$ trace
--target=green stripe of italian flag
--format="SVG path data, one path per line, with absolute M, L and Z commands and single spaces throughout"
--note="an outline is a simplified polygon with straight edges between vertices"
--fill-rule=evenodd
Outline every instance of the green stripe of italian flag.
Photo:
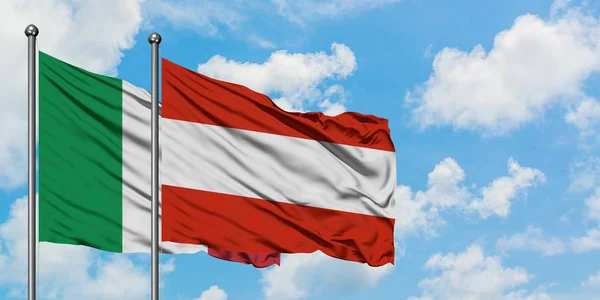
M 150 93 L 122 80 L 92 73 L 63 62 L 39 51 L 39 240 L 43 242 L 84 245 L 107 251 L 125 253 L 149 253 L 151 248 L 150 231 L 151 216 L 150 187 L 151 162 L 150 143 Z M 161 245 L 165 253 L 192 253 L 204 250 L 204 246 L 190 245 L 165 242 Z

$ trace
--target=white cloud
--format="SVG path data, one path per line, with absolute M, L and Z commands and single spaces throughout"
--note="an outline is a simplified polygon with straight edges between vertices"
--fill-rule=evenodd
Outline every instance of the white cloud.
M 524 290 L 520 290 L 518 291 L 509 293 L 502 298 L 502 300 L 548 300 L 555 299 L 554 297 L 543 291 L 535 291 L 532 293 L 528 293 L 528 291 Z M 572 299 L 570 300 L 576 300 L 574 299 L 570 298 Z
M 409 186 L 398 186 L 396 197 L 397 216 L 396 221 L 396 233 L 401 236 L 408 233 L 416 233 L 421 231 L 429 235 L 435 235 L 437 228 L 445 225 L 445 221 L 441 218 L 440 213 L 445 210 L 454 209 L 464 212 L 465 214 L 476 213 L 482 218 L 486 218 L 492 215 L 496 215 L 504 218 L 508 216 L 512 202 L 519 193 L 526 195 L 525 190 L 545 181 L 544 174 L 539 170 L 521 166 L 511 157 L 508 161 L 508 176 L 499 177 L 478 191 L 473 188 L 468 188 L 464 183 L 466 176 L 464 171 L 453 158 L 447 158 L 441 161 L 428 176 L 427 190 L 412 193 Z
M 465 178 L 465 174 L 463 170 L 454 159 L 447 158 L 435 166 L 434 170 L 428 174 L 428 190 L 424 193 L 417 192 L 417 197 L 423 196 L 427 198 L 429 203 L 436 207 L 444 208 L 461 205 L 470 196 L 467 188 L 461 185 Z
M 497 34 L 494 40 L 493 48 L 487 53 L 481 45 L 476 45 L 470 53 L 453 48 L 445 48 L 436 55 L 433 64 L 433 72 L 425 83 L 406 94 L 405 101 L 413 107 L 413 119 L 423 128 L 431 126 L 450 125 L 457 129 L 471 130 L 481 132 L 485 135 L 497 135 L 504 134 L 532 121 L 541 118 L 546 110 L 556 103 L 568 104 L 585 99 L 583 84 L 594 73 L 600 71 L 600 21 L 594 17 L 584 13 L 582 9 L 567 9 L 558 2 L 553 9 L 554 14 L 549 20 L 544 20 L 537 16 L 527 14 L 517 17 L 512 27 Z
M 318 105 L 322 110 L 323 108 L 323 113 L 326 115 L 331 116 L 335 116 L 340 114 L 346 111 L 346 109 L 344 105 L 338 102 L 336 103 L 331 103 L 328 98 Z
M 421 297 L 412 299 L 446 299 L 450 300 L 459 299 L 550 299 L 539 292 L 529 295 L 524 291 L 513 292 L 512 290 L 529 282 L 533 276 L 520 266 L 512 268 L 503 266 L 500 256 L 485 256 L 480 245 L 474 243 L 464 251 L 457 254 L 451 253 L 444 255 L 438 253 L 431 256 L 424 266 L 427 271 L 440 272 L 436 275 L 419 281 L 419 286 L 423 293 Z
M 283 50 L 273 52 L 267 61 L 261 64 L 248 62 L 244 63 L 231 60 L 219 55 L 214 56 L 206 62 L 198 66 L 198 72 L 219 79 L 244 85 L 258 92 L 273 95 L 280 95 L 279 99 L 274 100 L 281 108 L 291 110 L 304 110 L 304 105 L 311 105 L 316 103 L 326 106 L 326 109 L 332 108 L 333 113 L 344 110 L 342 101 L 332 102 L 332 96 L 343 97 L 343 91 L 338 85 L 328 86 L 324 92 L 321 89 L 325 80 L 330 79 L 337 80 L 346 78 L 352 74 L 357 67 L 355 55 L 350 48 L 342 44 L 332 43 L 330 56 L 324 52 L 308 53 L 290 53 Z
M 202 293 L 199 298 L 195 298 L 194 300 L 227 300 L 228 297 L 225 291 L 217 286 L 211 286 L 210 288 Z
M 600 184 L 600 158 L 596 157 L 591 157 L 586 161 L 581 161 L 575 162 L 570 171 L 571 184 L 568 190 L 580 192 L 593 191 L 584 201 L 586 215 L 589 220 L 597 222 L 600 226 L 600 187 L 597 186 Z M 571 248 L 578 253 L 600 250 L 600 227 L 588 230 L 585 236 L 571 238 Z
M 150 288 L 149 274 L 146 270 L 136 266 L 126 255 L 114 254 L 106 258 L 100 257 L 99 252 L 87 247 L 45 243 L 39 243 L 38 286 L 40 295 L 44 298 L 75 299 L 148 299 Z M 9 219 L 0 226 L 0 280 L 0 285 L 8 288 L 13 295 L 24 295 L 27 284 L 27 198 L 20 198 L 11 207 Z
M 588 98 L 580 103 L 578 105 L 574 110 L 572 110 L 565 115 L 565 121 L 576 126 L 580 130 L 582 137 L 586 137 L 593 136 L 596 132 L 597 127 L 600 122 L 600 104 L 597 100 Z
M 590 157 L 585 161 L 577 161 L 571 166 L 570 173 L 571 184 L 568 190 L 570 191 L 583 192 L 588 191 L 594 188 L 600 184 L 600 158 L 596 157 Z
M 542 230 L 539 228 L 532 226 L 528 226 L 526 232 L 515 234 L 509 237 L 504 236 L 498 240 L 496 244 L 500 251 L 504 252 L 516 250 L 528 250 L 537 252 L 544 256 L 551 256 L 565 253 L 566 247 L 562 241 L 556 237 L 548 238 L 543 237 Z
M 372 9 L 381 7 L 388 4 L 399 2 L 401 0 L 371 0 L 367 1 L 361 0 L 307 0 L 303 1 L 287 0 L 271 0 L 276 6 L 279 13 L 295 23 L 302 24 L 306 21 L 324 18 L 338 18 L 347 15 L 356 13 L 359 11 Z
M 598 221 L 599 224 L 600 222 L 600 187 L 598 187 L 592 195 L 585 199 L 585 203 L 587 210 L 587 214 L 590 219 Z
M 578 253 L 600 250 L 600 227 L 589 229 L 585 236 L 571 238 L 571 246 L 574 251 Z M 586 211 L 586 215 L 588 219 L 597 222 L 600 226 L 600 187 L 596 187 L 593 193 L 584 200 Z M 580 181 L 585 188 L 592 181 L 596 181 L 595 177 L 594 179 L 588 179 Z M 588 175 L 585 175 L 581 178 L 589 178 L 589 172 Z
M 63 287 L 61 299 L 146 299 L 149 294 L 150 285 L 148 282 L 148 274 L 134 265 L 132 261 L 121 255 L 116 255 L 108 261 L 104 261 L 99 258 L 97 263 L 98 271 L 93 277 L 89 275 L 83 281 L 80 279 L 75 282 Z M 61 282 L 55 282 L 53 289 L 61 286 Z M 54 274 L 55 281 L 60 281 L 59 274 Z M 60 290 L 56 294 L 61 295 Z
M 290 300 L 303 299 L 313 293 L 320 293 L 324 292 L 348 294 L 356 293 L 375 286 L 384 277 L 393 271 L 394 266 L 390 264 L 379 267 L 371 267 L 367 265 L 335 259 L 325 255 L 320 252 L 309 254 L 298 254 L 282 256 L 281 265 L 262 271 L 262 277 L 261 282 L 266 300 Z
M 423 191 L 411 192 L 411 188 L 407 186 L 399 186 L 396 193 L 396 207 L 397 211 L 396 224 L 396 233 L 400 236 L 410 233 L 415 233 L 421 231 L 429 235 L 435 235 L 438 227 L 445 225 L 445 222 L 439 215 L 440 210 L 455 207 L 462 207 L 466 201 L 470 198 L 470 193 L 462 183 L 465 178 L 464 172 L 455 160 L 451 158 L 446 158 L 435 166 L 434 170 L 428 174 L 427 190 Z
M 396 191 L 396 205 L 397 215 L 395 223 L 395 228 L 396 236 L 401 239 L 401 238 L 410 233 L 424 232 L 426 235 L 433 236 L 437 234 L 437 229 L 445 225 L 445 221 L 440 217 L 438 209 L 434 206 L 431 205 L 426 197 L 414 197 L 411 191 L 411 188 L 407 186 L 399 186 Z
M 586 236 L 575 238 L 571 238 L 571 242 L 573 250 L 578 253 L 587 252 L 596 250 L 600 250 L 600 228 L 593 228 L 587 232 Z
M 508 162 L 508 176 L 501 177 L 495 180 L 481 190 L 482 197 L 473 201 L 469 205 L 469 209 L 478 212 L 482 218 L 486 218 L 493 214 L 503 217 L 507 217 L 510 210 L 511 200 L 515 198 L 517 193 L 521 192 L 526 194 L 526 190 L 529 188 L 545 182 L 545 175 L 539 170 L 521 166 L 511 157 Z
M 343 86 L 339 85 L 335 85 L 328 87 L 324 94 L 325 99 L 317 105 L 321 109 L 325 115 L 333 116 L 338 115 L 346 111 L 344 104 L 346 101 L 345 94 Z
M 30 23 L 37 25 L 40 30 L 38 38 L 39 49 L 68 62 L 85 68 L 93 72 L 115 75 L 124 50 L 131 48 L 141 23 L 141 0 L 125 1 L 116 0 L 98 1 L 42 0 L 23 1 L 19 0 L 2 0 L 0 4 L 0 38 L 5 45 L 12 45 L 0 48 L 0 88 L 3 92 L 0 102 L 3 114 L 0 123 L 3 133 L 0 137 L 0 188 L 13 188 L 25 182 L 27 138 L 27 40 L 24 34 L 25 27 Z M 97 38 L 100 33 L 103 38 Z
M 594 275 L 590 275 L 586 281 L 581 283 L 582 287 L 592 289 L 596 289 L 600 290 L 600 271 L 599 271 Z

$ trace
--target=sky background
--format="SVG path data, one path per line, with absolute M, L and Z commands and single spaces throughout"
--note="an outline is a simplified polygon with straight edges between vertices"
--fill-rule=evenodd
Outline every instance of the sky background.
M 23 30 L 30 22 L 40 27 L 39 50 L 94 72 L 116 76 L 145 89 L 150 89 L 150 47 L 146 39 L 153 30 L 162 34 L 161 57 L 213 77 L 238 83 L 269 95 L 280 107 L 292 111 L 321 111 L 333 115 L 349 110 L 388 118 L 397 156 L 396 229 L 396 264 L 377 268 L 330 258 L 319 253 L 283 256 L 281 266 L 264 269 L 218 260 L 205 254 L 161 256 L 162 299 L 184 300 L 265 299 L 270 300 L 321 299 L 600 299 L 600 77 L 600 1 L 556 0 L 453 1 L 437 0 L 268 0 L 262 1 L 168 0 L 4 0 L 0 2 L 0 106 L 0 299 L 18 299 L 26 296 L 26 151 L 27 147 L 26 42 Z M 41 244 L 40 249 L 39 281 L 40 299 L 149 299 L 150 286 L 149 255 L 115 255 L 75 246 Z

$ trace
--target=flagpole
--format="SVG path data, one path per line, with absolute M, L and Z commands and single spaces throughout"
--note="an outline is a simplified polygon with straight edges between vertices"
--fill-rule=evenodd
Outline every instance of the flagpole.
M 158 68 L 159 56 L 158 58 L 159 45 L 162 39 L 158 33 L 151 33 L 148 40 L 151 45 L 151 97 L 152 101 L 151 106 L 151 184 L 151 201 L 152 205 L 151 210 L 152 215 L 151 228 L 151 241 L 152 245 L 151 250 L 151 290 L 151 300 L 159 300 L 159 224 L 158 220 L 159 216 L 158 211 L 159 207 L 158 202 L 159 194 L 159 182 L 158 178 L 159 174 L 159 148 L 158 119 L 159 115 L 158 108 Z
M 25 28 L 25 34 L 28 39 L 28 300 L 36 300 L 36 246 L 37 241 L 36 202 L 36 93 L 37 89 L 36 82 L 36 38 L 39 32 L 38 28 L 32 24 Z

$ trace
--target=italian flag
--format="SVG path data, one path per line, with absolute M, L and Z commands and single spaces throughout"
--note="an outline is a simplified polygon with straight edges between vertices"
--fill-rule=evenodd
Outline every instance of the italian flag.
M 92 73 L 59 60 L 43 52 L 39 53 L 39 241 L 87 246 L 102 250 L 121 253 L 149 253 L 151 248 L 151 198 L 150 106 L 151 96 L 147 91 L 122 80 Z M 210 249 L 209 254 L 220 258 L 263 266 L 279 262 L 279 254 L 239 253 Z M 161 242 L 162 253 L 194 253 L 207 250 L 207 246 L 173 242 Z

